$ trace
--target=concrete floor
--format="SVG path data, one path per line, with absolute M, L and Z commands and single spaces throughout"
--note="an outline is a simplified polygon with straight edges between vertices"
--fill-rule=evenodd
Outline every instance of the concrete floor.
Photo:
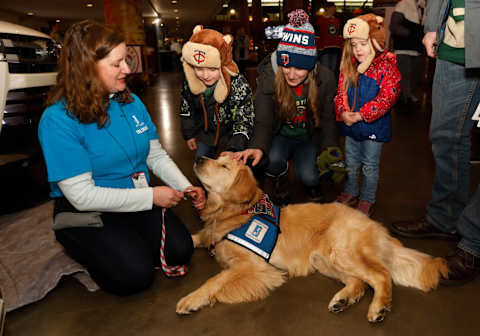
M 480 278 L 461 287 L 441 287 L 427 294 L 412 289 L 395 286 L 393 290 L 393 307 L 383 323 L 376 325 L 369 324 L 366 319 L 367 309 L 373 294 L 370 289 L 361 301 L 344 312 L 337 315 L 328 312 L 327 305 L 334 294 L 343 287 L 341 283 L 318 274 L 290 280 L 262 301 L 235 305 L 221 304 L 206 308 L 190 316 L 175 315 L 176 302 L 182 297 L 197 288 L 210 277 L 219 272 L 220 268 L 204 249 L 195 250 L 188 275 L 180 279 L 168 279 L 159 271 L 153 287 L 142 293 L 130 297 L 120 298 L 101 291 L 90 293 L 74 279 L 67 277 L 43 300 L 7 314 L 6 336 L 59 335 L 92 335 L 99 336 L 122 335 L 237 335 L 358 335 L 473 335 L 478 333 L 478 301 L 480 290 Z M 384 146 L 377 199 L 373 218 L 387 225 L 395 220 L 422 216 L 425 204 L 429 200 L 433 178 L 434 165 L 428 138 L 428 127 L 430 112 L 429 77 L 423 82 L 425 89 L 421 95 L 422 105 L 417 108 L 395 107 L 393 112 L 394 134 L 392 142 Z M 193 181 L 192 162 L 193 155 L 187 148 L 180 134 L 178 113 L 181 73 L 163 73 L 142 97 L 158 129 L 161 142 L 187 176 Z M 439 241 L 401 239 L 408 246 L 439 257 L 447 253 L 456 245 Z M 194 233 L 202 226 L 189 204 L 185 202 L 174 209 Z M 480 183 L 480 165 L 472 165 L 471 189 Z M 305 199 L 298 184 L 295 188 L 295 202 Z M 337 186 L 327 192 L 331 200 L 342 189 Z

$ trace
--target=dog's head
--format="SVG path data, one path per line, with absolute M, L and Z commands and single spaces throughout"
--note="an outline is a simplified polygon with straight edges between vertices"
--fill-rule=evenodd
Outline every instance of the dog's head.
M 256 180 L 249 167 L 240 162 L 233 160 L 226 156 L 222 156 L 217 159 L 211 159 L 204 157 L 196 159 L 194 166 L 194 171 L 197 176 L 209 193 L 209 199 L 215 197 L 223 203 L 235 203 L 233 204 L 249 203 L 254 199 L 257 193 L 258 189 Z

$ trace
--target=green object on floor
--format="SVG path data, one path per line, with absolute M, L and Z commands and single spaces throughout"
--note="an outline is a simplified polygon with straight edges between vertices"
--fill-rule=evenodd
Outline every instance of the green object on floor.
M 343 160 L 343 153 L 339 147 L 329 147 L 317 156 L 317 164 L 319 172 L 320 177 L 329 178 L 333 180 L 337 184 L 341 183 L 345 178 L 347 171 L 345 164 Z

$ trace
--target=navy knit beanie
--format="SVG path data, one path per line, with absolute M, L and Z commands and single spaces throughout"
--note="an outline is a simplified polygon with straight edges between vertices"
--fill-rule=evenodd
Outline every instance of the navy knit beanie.
M 297 9 L 288 14 L 289 20 L 289 24 L 285 26 L 282 33 L 282 37 L 277 48 L 277 64 L 286 67 L 296 67 L 302 69 L 310 70 L 314 67 L 317 60 L 317 54 L 315 42 L 315 34 L 312 25 L 308 22 L 309 18 L 308 14 L 303 9 Z

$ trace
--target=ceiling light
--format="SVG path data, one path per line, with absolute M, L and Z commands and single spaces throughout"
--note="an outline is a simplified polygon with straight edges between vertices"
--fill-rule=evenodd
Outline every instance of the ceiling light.
M 230 9 L 230 14 L 233 15 L 236 13 L 235 9 L 231 8 L 233 9 Z
M 151 22 L 156 25 L 160 22 L 160 19 L 158 18 L 155 19 Z
M 26 15 L 31 16 L 35 15 L 34 14 L 33 12 L 27 12 Z
M 174 9 L 174 13 L 178 13 L 179 10 L 178 9 Z
M 59 23 L 62 21 L 60 19 L 56 19 L 56 22 Z
M 171 3 L 172 4 L 177 4 L 177 0 L 172 0 Z
M 90 2 L 88 3 L 86 3 L 86 7 L 90 8 L 95 6 L 94 5 L 94 4 Z
M 178 16 L 177 15 L 176 20 L 179 20 L 181 18 Z

